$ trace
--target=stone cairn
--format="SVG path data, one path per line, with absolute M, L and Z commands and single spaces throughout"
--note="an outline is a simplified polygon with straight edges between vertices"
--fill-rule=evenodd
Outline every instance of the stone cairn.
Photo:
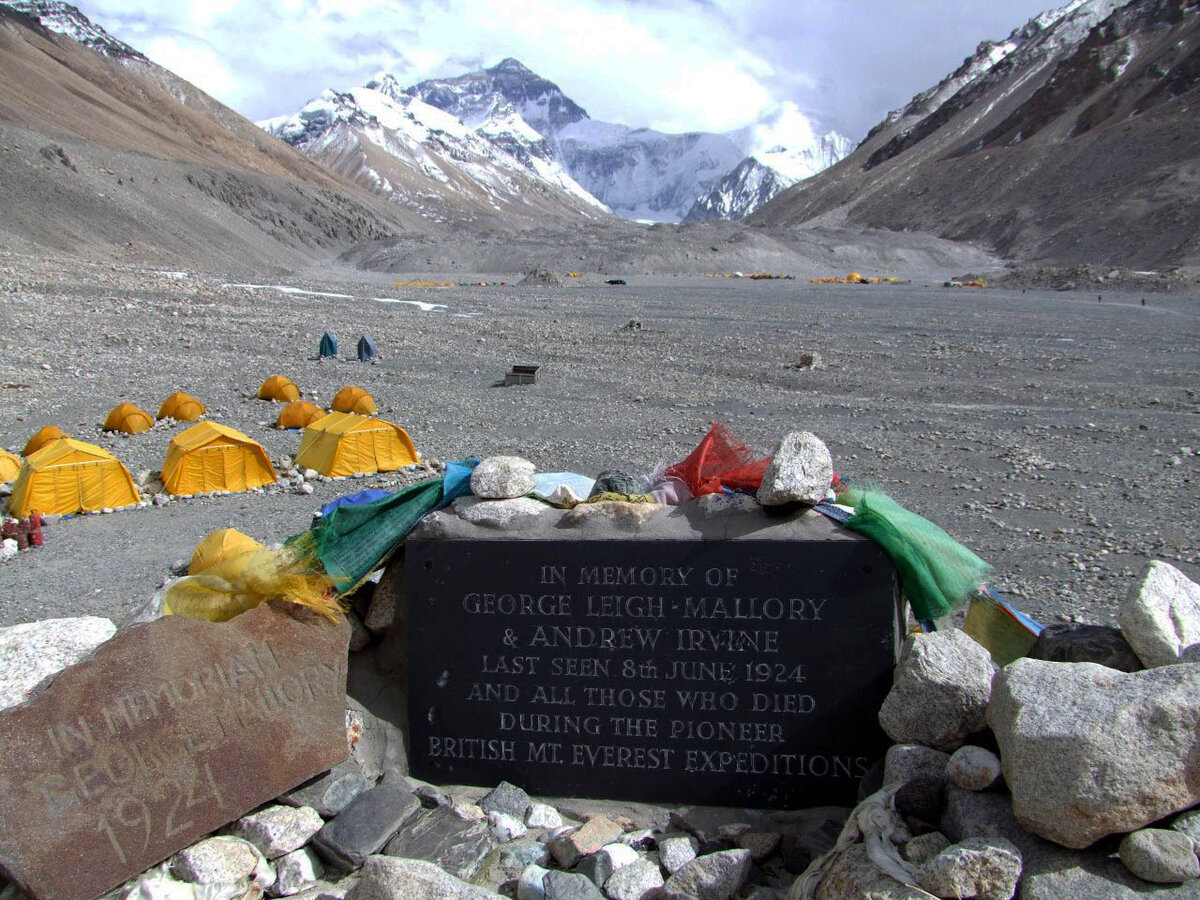
M 1156 561 L 1147 567 L 1119 611 L 1120 628 L 1074 625 L 1049 628 L 1028 656 L 999 669 L 983 647 L 956 629 L 908 636 L 878 720 L 894 744 L 859 786 L 861 805 L 781 812 L 657 806 L 607 801 L 540 801 L 507 781 L 490 790 L 434 786 L 409 779 L 401 731 L 348 698 L 347 731 L 352 752 L 344 762 L 176 854 L 109 895 L 179 900 L 296 897 L 304 900 L 515 897 L 521 900 L 664 900 L 746 898 L 757 900 L 907 900 L 911 898 L 1065 898 L 1200 897 L 1200 588 L 1172 566 Z M 0 631 L 6 706 L 25 696 L 12 678 L 37 681 L 52 667 L 69 665 L 113 633 L 92 619 L 45 622 L 57 638 L 27 624 Z M 500 529 L 516 528 L 546 507 L 522 496 L 532 489 L 533 466 L 517 457 L 486 460 L 473 479 L 476 496 L 458 502 L 452 515 Z M 812 437 L 789 436 L 764 488 L 770 502 L 812 501 L 829 486 L 824 464 L 815 465 Z M 395 598 L 380 590 L 355 626 L 359 648 L 391 625 Z M 587 514 L 619 518 L 636 534 L 638 513 L 627 504 L 601 503 Z M 19 650 L 36 645 L 42 666 L 26 673 Z M 11 884 L 5 900 L 20 896 Z

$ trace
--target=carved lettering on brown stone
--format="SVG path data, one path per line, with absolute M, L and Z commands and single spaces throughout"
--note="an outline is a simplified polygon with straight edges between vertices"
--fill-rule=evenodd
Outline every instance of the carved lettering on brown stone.
M 221 826 L 346 758 L 345 691 L 348 626 L 266 605 L 222 624 L 169 616 L 122 632 L 98 649 L 93 657 L 62 672 L 48 688 L 28 702 L 0 714 L 0 864 L 24 890 L 40 900 L 89 900 Z

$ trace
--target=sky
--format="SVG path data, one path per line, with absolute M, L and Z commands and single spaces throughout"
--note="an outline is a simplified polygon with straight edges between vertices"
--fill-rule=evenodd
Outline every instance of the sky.
M 386 70 L 407 86 L 425 78 L 454 76 L 514 57 L 557 85 L 595 119 L 668 131 L 727 131 L 802 112 L 823 131 L 833 129 L 857 141 L 888 112 L 946 76 L 985 39 L 1000 40 L 1055 0 L 179 0 L 76 0 L 80 9 L 103 28 L 254 121 L 292 112 L 327 88 L 347 90 Z

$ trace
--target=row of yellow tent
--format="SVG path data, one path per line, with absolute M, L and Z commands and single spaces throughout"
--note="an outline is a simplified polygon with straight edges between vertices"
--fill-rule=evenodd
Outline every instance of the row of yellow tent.
M 14 488 L 9 503 L 9 514 L 24 518 L 33 509 L 45 514 L 63 514 L 135 505 L 141 499 L 127 468 L 105 449 L 67 436 L 62 435 L 26 456 L 23 464 L 10 453 L 0 457 L 0 472 L 16 468 Z M 175 496 L 220 491 L 245 491 L 276 482 L 277 475 L 264 448 L 250 437 L 228 426 L 206 420 L 172 437 L 161 474 L 165 491 Z M 420 462 L 408 432 L 392 423 L 351 413 L 333 412 L 306 427 L 295 464 L 331 477 L 390 471 Z
M 815 284 L 868 284 L 891 283 L 900 283 L 900 278 L 893 276 L 865 276 L 857 272 L 852 272 L 844 277 L 827 277 L 814 279 L 810 281 Z

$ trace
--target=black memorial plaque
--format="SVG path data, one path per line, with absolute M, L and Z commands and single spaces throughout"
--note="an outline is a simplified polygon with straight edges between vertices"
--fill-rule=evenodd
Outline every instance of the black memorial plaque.
M 894 570 L 886 556 L 870 541 L 495 540 L 491 541 L 413 539 L 407 543 L 405 590 L 408 599 L 410 759 L 414 776 L 438 783 L 494 785 L 506 779 L 536 794 L 763 807 L 853 804 L 858 780 L 888 745 L 876 715 L 890 686 L 902 625 Z

